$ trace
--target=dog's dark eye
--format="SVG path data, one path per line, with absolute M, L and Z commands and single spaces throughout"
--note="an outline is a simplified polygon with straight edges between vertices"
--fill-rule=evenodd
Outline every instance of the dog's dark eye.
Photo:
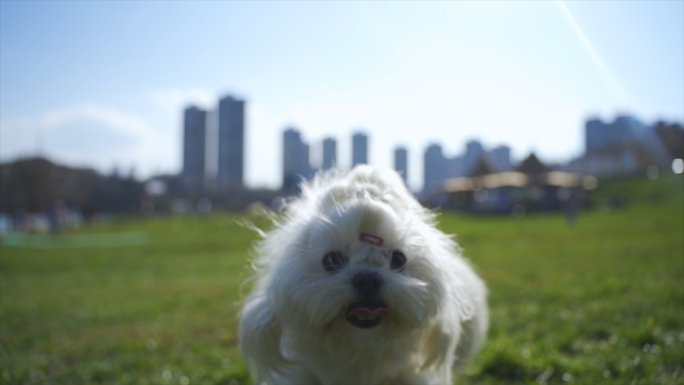
M 332 273 L 337 271 L 341 269 L 345 266 L 347 262 L 347 258 L 343 254 L 339 252 L 331 252 L 326 254 L 322 261 L 324 269 L 328 272 Z
M 402 253 L 398 251 L 394 251 L 392 254 L 390 264 L 390 268 L 394 270 L 398 270 L 402 268 L 403 268 L 406 263 L 406 258 L 403 253 Z

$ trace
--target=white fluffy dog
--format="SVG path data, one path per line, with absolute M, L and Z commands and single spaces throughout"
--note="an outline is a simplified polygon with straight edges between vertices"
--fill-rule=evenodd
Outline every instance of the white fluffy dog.
M 302 194 L 285 208 L 284 216 L 259 244 L 255 288 L 244 305 L 240 327 L 241 349 L 256 384 L 452 384 L 452 367 L 458 367 L 474 354 L 485 337 L 488 321 L 485 285 L 460 255 L 460 249 L 454 241 L 435 227 L 434 215 L 418 203 L 411 195 L 398 174 L 390 170 L 378 170 L 368 166 L 358 166 L 345 176 L 335 172 L 319 174 L 312 182 L 303 185 Z

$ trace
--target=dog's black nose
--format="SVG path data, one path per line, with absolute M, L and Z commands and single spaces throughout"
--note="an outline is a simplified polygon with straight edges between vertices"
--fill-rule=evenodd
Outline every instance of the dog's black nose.
M 383 284 L 383 278 L 376 272 L 360 272 L 353 276 L 351 281 L 353 286 L 360 295 L 368 297 L 375 295 L 379 291 Z

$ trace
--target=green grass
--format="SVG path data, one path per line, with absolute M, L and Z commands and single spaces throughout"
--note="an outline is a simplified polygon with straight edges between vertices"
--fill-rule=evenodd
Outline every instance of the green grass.
M 511 217 L 476 217 L 442 214 L 440 225 L 445 232 L 454 233 L 490 289 L 491 329 L 483 350 L 457 384 L 545 383 L 684 384 L 684 181 L 681 175 L 651 181 L 631 178 L 604 182 L 595 196 L 596 210 L 581 213 L 577 223 L 570 227 L 560 213 L 531 215 L 518 220 Z M 249 275 L 248 260 L 256 234 L 238 224 L 240 217 L 219 215 L 206 218 L 173 218 L 110 224 L 80 229 L 77 234 L 144 234 L 145 243 L 110 247 L 88 247 L 73 236 L 69 241 L 42 240 L 37 247 L 0 246 L 0 384 L 237 384 L 250 383 L 237 344 L 237 310 L 246 290 L 240 287 Z M 607 210 L 601 202 L 616 194 L 628 195 L 630 204 L 623 210 Z

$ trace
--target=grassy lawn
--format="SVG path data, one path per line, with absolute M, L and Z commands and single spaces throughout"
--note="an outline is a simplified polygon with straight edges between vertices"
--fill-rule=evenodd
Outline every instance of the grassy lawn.
M 256 234 L 238 224 L 240 217 L 218 215 L 207 218 L 173 218 L 115 223 L 79 229 L 73 234 L 32 243 L 33 247 L 0 246 L 0 384 L 250 384 L 236 338 L 238 304 L 247 289 L 240 286 L 249 275 L 248 260 Z M 684 180 L 680 174 L 651 181 L 631 178 L 603 182 L 596 196 L 596 209 L 582 213 L 574 226 L 567 225 L 562 214 L 538 214 L 519 219 L 508 217 L 473 217 L 451 214 L 441 215 L 442 230 L 453 233 L 490 288 L 491 325 L 489 338 L 480 355 L 457 384 L 546 383 L 684 384 Z M 108 246 L 84 242 L 84 234 L 120 234 L 136 241 Z M 627 208 L 611 211 L 599 204 L 606 198 L 622 193 L 630 199 Z M 255 217 L 256 224 L 267 225 L 265 221 Z

